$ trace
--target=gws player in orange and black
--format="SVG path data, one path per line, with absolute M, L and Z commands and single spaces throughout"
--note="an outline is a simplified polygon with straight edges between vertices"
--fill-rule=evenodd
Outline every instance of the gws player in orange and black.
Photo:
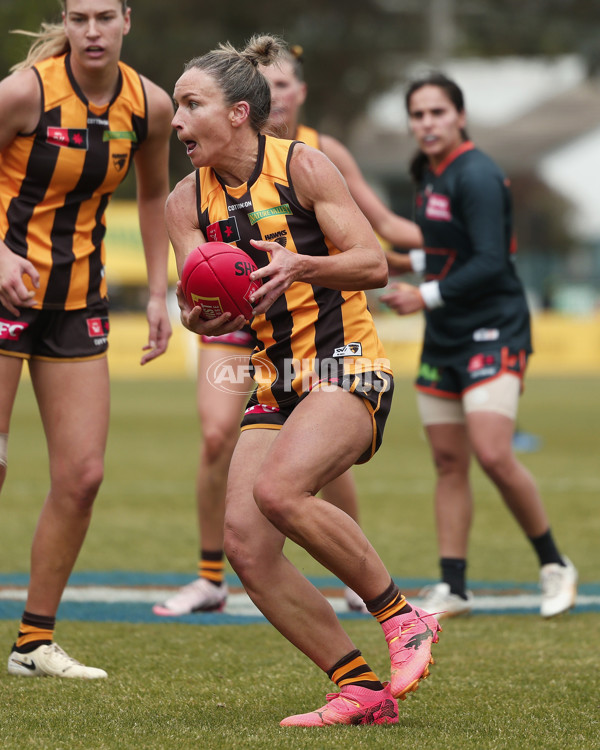
M 416 186 L 416 220 L 424 235 L 424 252 L 412 254 L 414 270 L 424 270 L 426 281 L 418 287 L 399 282 L 383 300 L 401 315 L 424 309 L 427 322 L 417 384 L 419 410 L 428 437 L 437 474 L 435 507 L 442 580 L 428 591 L 425 606 L 452 617 L 470 611 L 472 595 L 466 590 L 466 560 L 473 505 L 469 476 L 470 456 L 474 455 L 531 542 L 539 559 L 542 593 L 541 614 L 547 618 L 569 609 L 575 602 L 577 573 L 572 563 L 558 552 L 535 480 L 515 456 L 511 446 L 526 363 L 531 352 L 530 317 L 523 288 L 515 270 L 512 208 L 508 182 L 496 164 L 467 138 L 463 95 L 458 85 L 439 73 L 412 83 L 405 98 L 410 127 L 419 147 L 411 169 Z
M 322 709 L 282 720 L 284 725 L 319 726 L 325 724 L 396 723 L 397 698 L 414 689 L 427 671 L 439 624 L 434 618 L 408 604 L 356 522 L 338 508 L 316 496 L 322 487 L 357 462 L 368 460 L 379 446 L 391 399 L 392 377 L 362 290 L 387 283 L 386 259 L 369 223 L 357 207 L 337 169 L 323 153 L 297 141 L 282 140 L 262 134 L 271 109 L 269 85 L 257 66 L 275 63 L 283 44 L 273 36 L 254 37 L 243 51 L 225 45 L 189 62 L 175 87 L 176 114 L 172 122 L 196 169 L 173 190 L 167 205 L 167 223 L 180 271 L 187 254 L 225 220 L 235 227 L 235 244 L 251 254 L 259 269 L 253 275 L 265 282 L 253 296 L 256 311 L 251 323 L 259 343 L 254 356 L 256 389 L 249 403 L 229 469 L 225 522 L 225 553 L 253 601 L 276 628 L 341 687 Z M 285 539 L 295 541 L 361 597 L 382 626 L 391 657 L 391 684 L 384 687 L 346 634 L 326 598 L 282 554 Z M 178 285 L 182 324 L 199 335 L 218 335 L 241 329 L 244 318 L 230 319 L 229 313 L 208 322 L 187 305 Z M 285 231 L 286 246 L 264 238 Z
M 109 380 L 106 356 L 108 342 L 108 304 L 104 265 L 104 212 L 112 194 L 133 163 L 136 171 L 139 212 L 149 283 L 148 321 L 149 335 L 141 360 L 142 365 L 165 352 L 171 331 L 166 305 L 168 241 L 162 213 L 168 190 L 168 158 L 172 104 L 167 93 L 119 61 L 123 38 L 130 30 L 130 11 L 125 0 L 64 0 L 63 24 L 44 24 L 25 61 L 0 86 L 0 300 L 0 487 L 6 476 L 9 423 L 24 361 L 28 363 L 48 445 L 51 484 L 33 538 L 29 589 L 19 634 L 7 665 L 10 674 L 90 678 L 106 677 L 105 671 L 79 664 L 53 642 L 56 611 L 90 523 L 93 503 L 101 483 L 109 417 Z

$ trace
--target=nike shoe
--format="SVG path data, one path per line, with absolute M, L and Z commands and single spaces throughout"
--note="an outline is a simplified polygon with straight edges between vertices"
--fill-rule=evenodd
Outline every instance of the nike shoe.
M 358 612 L 369 613 L 364 602 L 351 588 L 347 587 L 344 590 L 344 597 L 349 610 Z
M 280 722 L 280 726 L 299 726 L 306 727 L 336 725 L 393 724 L 398 722 L 398 705 L 390 690 L 389 684 L 385 682 L 383 690 L 375 691 L 363 687 L 352 685 L 345 686 L 340 692 L 326 695 L 326 705 L 310 713 L 290 716 Z
M 567 611 L 573 607 L 576 599 L 578 574 L 577 570 L 570 560 L 563 556 L 564 567 L 556 563 L 547 564 L 541 567 L 540 574 L 540 584 L 542 591 L 540 614 L 545 618 L 549 618 Z
M 178 592 L 161 604 L 153 605 L 153 613 L 160 616 L 176 616 L 199 612 L 223 611 L 228 594 L 228 589 L 225 583 L 218 587 L 205 578 L 199 578 L 180 588 Z
M 414 608 L 410 613 L 396 616 L 381 624 L 389 647 L 391 663 L 391 693 L 396 698 L 404 700 L 407 693 L 416 691 L 420 680 L 429 676 L 429 665 L 434 663 L 431 653 L 431 645 L 438 642 L 441 627 L 435 617 L 423 610 Z
M 442 582 L 423 588 L 419 595 L 422 600 L 423 608 L 439 621 L 443 619 L 468 614 L 471 612 L 473 600 L 473 594 L 467 590 L 467 598 L 465 599 L 458 595 L 451 593 L 449 583 Z
M 52 676 L 66 678 L 93 679 L 106 678 L 107 674 L 104 670 L 84 665 L 68 655 L 62 648 L 55 643 L 42 645 L 28 653 L 19 653 L 14 646 L 8 659 L 8 674 L 30 677 L 43 676 Z

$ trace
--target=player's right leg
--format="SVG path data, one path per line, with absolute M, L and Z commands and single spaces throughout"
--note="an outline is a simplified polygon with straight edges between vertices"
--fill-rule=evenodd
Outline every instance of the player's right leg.
M 21 374 L 23 360 L 18 357 L 0 355 L 0 395 L 0 492 L 5 481 L 8 464 L 8 442 L 10 422 Z
M 44 675 L 90 679 L 106 677 L 104 670 L 85 666 L 66 654 L 53 640 L 56 613 L 65 587 L 85 537 L 91 518 L 93 504 L 103 477 L 103 464 L 109 420 L 109 384 L 106 358 L 81 361 L 31 361 L 30 369 L 48 446 L 51 485 L 39 517 L 32 544 L 30 580 L 25 608 L 16 641 L 8 661 L 8 673 L 24 676 L 39 676 Z
M 197 408 L 202 431 L 196 482 L 197 513 L 200 551 L 197 578 L 181 588 L 164 602 L 153 606 L 153 613 L 162 616 L 175 616 L 199 612 L 221 611 L 225 606 L 228 594 L 224 571 L 223 530 L 227 476 L 232 453 L 238 437 L 241 415 L 253 384 L 248 371 L 250 350 L 240 346 L 226 345 L 215 342 L 202 345 L 199 350 L 197 382 Z
M 421 593 L 425 610 L 433 613 L 439 619 L 470 613 L 473 596 L 466 588 L 466 566 L 469 536 L 473 513 L 473 500 L 469 477 L 470 459 L 470 450 L 462 407 L 459 400 L 438 397 L 419 391 L 417 399 L 418 407 L 428 440 L 436 473 L 436 481 L 434 498 L 436 529 L 442 581 L 424 589 Z

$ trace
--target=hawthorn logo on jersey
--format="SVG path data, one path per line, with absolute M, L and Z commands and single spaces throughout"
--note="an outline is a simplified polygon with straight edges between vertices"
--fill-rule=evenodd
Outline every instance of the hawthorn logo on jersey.
M 441 194 L 431 193 L 428 198 L 425 213 L 426 218 L 439 221 L 452 221 L 452 215 L 450 209 L 450 201 L 449 197 Z
M 88 133 L 87 129 L 79 129 L 55 127 L 49 126 L 47 129 L 47 134 L 46 139 L 49 144 L 60 147 L 66 147 L 87 150 L 88 146 Z
M 119 172 L 124 168 L 127 162 L 127 154 L 113 154 L 112 157 L 114 168 Z
M 19 340 L 22 331 L 29 327 L 30 324 L 0 319 L 0 340 L 4 340 L 15 341 Z
M 273 216 L 288 215 L 292 215 L 292 211 L 288 203 L 278 206 L 249 213 L 248 217 L 252 226 L 262 219 Z
M 217 241 L 229 243 L 241 240 L 237 224 L 236 218 L 235 216 L 213 223 L 208 226 L 206 232 L 207 240 L 210 242 Z
M 94 339 L 94 345 L 100 345 L 106 343 L 108 332 L 109 334 L 109 321 L 108 317 L 103 317 L 99 318 L 91 318 L 86 321 L 89 337 Z
M 277 242 L 284 247 L 288 246 L 287 245 L 287 234 L 288 234 L 287 230 L 283 230 L 266 235 L 264 238 L 265 241 L 273 241 Z
M 351 342 L 341 347 L 337 347 L 334 351 L 332 356 L 335 358 L 342 357 L 351 357 L 362 356 L 362 344 L 359 342 Z

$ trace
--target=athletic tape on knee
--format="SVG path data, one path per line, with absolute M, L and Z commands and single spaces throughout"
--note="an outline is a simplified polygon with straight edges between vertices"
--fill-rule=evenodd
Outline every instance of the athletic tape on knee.
M 7 467 L 7 450 L 8 434 L 4 433 L 0 433 L 0 466 Z

